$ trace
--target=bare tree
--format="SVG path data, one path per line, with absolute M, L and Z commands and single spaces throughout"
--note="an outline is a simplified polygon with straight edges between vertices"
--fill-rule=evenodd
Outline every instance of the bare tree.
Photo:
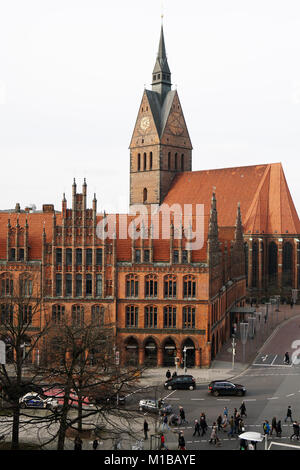
M 8 407 L 12 408 L 13 413 L 12 434 L 12 449 L 19 449 L 20 406 L 20 399 L 24 394 L 37 388 L 36 384 L 38 380 L 33 369 L 24 377 L 25 367 L 31 362 L 33 353 L 38 353 L 41 346 L 41 340 L 49 329 L 49 324 L 43 323 L 42 319 L 45 318 L 45 308 L 39 288 L 39 274 L 35 272 L 24 273 L 17 279 L 8 273 L 1 276 L 0 315 L 0 332 L 1 338 L 5 341 L 7 357 L 10 361 L 9 372 L 6 365 L 2 365 L 0 372 L 0 382 L 3 394 L 7 401 Z

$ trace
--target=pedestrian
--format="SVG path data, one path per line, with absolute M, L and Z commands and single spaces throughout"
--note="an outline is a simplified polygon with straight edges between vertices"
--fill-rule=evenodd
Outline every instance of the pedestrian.
M 144 439 L 147 440 L 148 438 L 148 432 L 149 428 L 148 423 L 145 418 L 143 427 L 144 433 Z
M 185 445 L 185 440 L 183 432 L 181 431 L 179 435 L 178 442 L 178 448 L 181 450 L 186 450 Z
M 264 435 L 269 435 L 270 431 L 270 426 L 267 420 L 265 420 L 263 424 Z
M 228 417 L 225 415 L 224 415 L 222 423 L 222 428 L 225 433 L 226 431 L 226 430 L 228 423 Z
M 205 415 L 202 413 L 200 417 L 200 425 L 202 433 L 201 432 L 201 437 L 205 434 L 208 427 L 206 421 Z
M 76 436 L 74 443 L 74 450 L 82 450 L 82 441 L 80 437 L 78 436 Z
M 239 417 L 238 413 L 234 419 L 234 434 L 238 434 L 239 430 L 240 415 Z
M 293 308 L 293 300 L 291 300 L 290 303 L 290 307 Z
M 290 419 L 290 421 L 293 422 L 292 417 L 292 410 L 290 404 L 288 407 L 286 416 L 285 421 L 286 422 L 289 417 Z
M 195 434 L 198 433 L 199 438 L 200 436 L 200 425 L 198 420 L 196 418 L 195 423 L 195 424 L 193 436 L 197 435 Z
M 228 419 L 228 410 L 227 406 L 225 406 L 223 411 L 223 415 L 227 417 Z
M 288 365 L 289 365 L 290 361 L 289 354 L 290 353 L 286 352 L 284 358 L 284 363 Z
M 216 422 L 213 422 L 211 435 L 210 437 L 209 444 L 211 444 L 214 440 L 214 444 L 217 445 L 217 441 L 218 443 L 220 442 L 217 435 L 217 427 Z
M 240 409 L 240 416 L 243 417 L 243 416 L 247 417 L 246 411 L 246 407 L 244 401 L 243 401 L 239 409 Z
M 298 441 L 299 439 L 299 432 L 300 428 L 299 427 L 299 423 L 296 421 L 294 421 L 293 424 L 293 433 L 290 438 L 291 439 L 295 436 Z
M 179 408 L 180 420 L 180 424 L 179 422 L 180 426 L 182 424 L 186 424 L 188 423 L 185 418 L 185 412 L 182 406 L 180 406 Z
M 55 421 L 56 423 L 58 420 L 59 414 L 58 410 L 58 406 L 55 406 L 53 409 Z
M 169 369 L 168 369 L 166 373 L 166 377 L 168 381 L 171 377 L 171 373 Z
M 222 418 L 221 414 L 220 414 L 217 419 L 217 423 L 218 429 L 217 427 L 218 431 L 222 430 Z
M 234 419 L 238 413 L 237 408 L 234 408 L 234 411 L 233 413 Z
M 168 431 L 170 429 L 168 425 L 168 417 L 166 413 L 164 413 L 162 423 L 162 430 L 166 428 L 167 428 Z
M 165 444 L 165 438 L 163 433 L 161 433 L 160 438 L 160 447 L 161 451 L 162 449 L 164 450 L 168 450 Z
M 177 377 L 177 373 L 175 370 L 172 375 L 172 379 L 173 378 Z
M 277 430 L 276 432 L 277 426 L 277 422 L 276 417 L 273 417 L 271 424 L 271 430 L 270 435 L 272 435 L 273 431 L 274 429 L 277 435 Z
M 93 441 L 92 448 L 93 446 L 93 450 L 97 450 L 98 444 L 99 444 L 97 439 L 96 439 Z
M 229 421 L 230 429 L 230 430 L 228 434 L 229 438 L 231 436 L 233 436 L 235 427 L 234 418 L 232 415 Z
M 239 421 L 238 428 L 238 432 L 241 433 L 245 431 L 245 427 L 243 419 L 241 418 Z
M 276 433 L 277 437 L 281 437 L 282 434 L 281 421 L 280 419 L 277 423 L 276 428 Z

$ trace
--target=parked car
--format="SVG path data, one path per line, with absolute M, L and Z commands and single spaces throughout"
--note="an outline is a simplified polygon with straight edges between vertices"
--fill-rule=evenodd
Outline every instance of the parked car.
M 213 381 L 209 384 L 208 389 L 209 393 L 215 395 L 213 396 L 226 395 L 236 395 L 241 396 L 245 395 L 246 391 L 246 389 L 243 385 L 237 384 L 235 384 L 229 381 L 223 381 L 217 380 L 219 381 Z
M 55 387 L 46 387 L 43 391 L 44 395 L 54 399 L 57 401 L 59 406 L 62 406 L 64 402 L 64 396 L 65 394 L 63 389 Z M 69 401 L 69 405 L 76 407 L 78 407 L 78 397 L 75 391 L 71 390 L 70 395 Z M 81 399 L 82 403 L 82 407 L 85 408 L 94 406 L 91 402 L 88 397 L 84 396 Z
M 58 401 L 54 398 L 50 397 L 46 397 L 42 395 L 35 392 L 30 392 L 26 394 L 19 400 L 20 406 L 22 408 L 26 408 L 55 409 L 58 405 Z
M 163 401 L 165 400 L 145 399 L 139 401 L 139 410 L 142 411 L 147 411 L 156 413 L 160 415 L 167 414 L 171 414 L 173 411 L 171 405 L 168 404 Z
M 191 375 L 180 375 L 171 378 L 165 382 L 164 387 L 168 389 L 168 390 L 179 389 L 185 389 L 194 390 L 196 387 L 196 383 L 195 378 Z

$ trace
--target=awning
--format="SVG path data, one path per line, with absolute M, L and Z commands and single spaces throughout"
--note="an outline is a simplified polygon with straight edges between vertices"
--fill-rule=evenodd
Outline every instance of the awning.
M 260 433 L 256 432 L 245 432 L 237 436 L 241 439 L 247 440 L 249 441 L 262 442 L 264 438 Z

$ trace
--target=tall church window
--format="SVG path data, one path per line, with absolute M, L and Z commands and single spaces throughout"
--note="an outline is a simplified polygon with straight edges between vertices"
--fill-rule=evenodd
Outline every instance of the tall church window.
M 270 242 L 268 249 L 268 265 L 269 283 L 274 284 L 276 283 L 277 279 L 277 268 L 278 264 L 277 257 L 277 246 L 275 242 Z
M 177 285 L 176 280 L 176 276 L 171 275 L 167 275 L 164 279 L 164 297 L 167 298 L 176 298 L 176 291 Z
M 151 151 L 150 154 L 150 156 L 149 169 L 152 170 L 153 159 L 153 155 Z
M 164 309 L 164 313 L 163 324 L 164 328 L 176 328 L 176 307 L 170 306 L 165 306 Z
M 258 273 L 258 242 L 254 241 L 252 247 L 252 287 L 257 287 Z
M 196 280 L 194 276 L 188 275 L 189 276 L 185 276 L 183 282 L 183 294 L 184 298 L 192 298 L 196 297 Z
M 140 153 L 138 154 L 137 167 L 138 171 L 140 171 L 141 167 L 141 157 Z
M 293 248 L 291 244 L 292 243 L 286 242 L 283 247 L 283 274 L 282 279 L 284 287 L 285 286 L 292 286 L 293 275 Z
M 179 154 L 175 153 L 174 162 L 174 167 L 176 171 L 178 167 L 178 155 Z
M 125 321 L 126 323 L 126 327 L 137 327 L 138 325 L 138 307 L 134 306 L 126 306 L 126 316 Z
M 146 306 L 144 312 L 144 327 L 147 328 L 157 328 L 157 307 L 155 306 Z
M 183 328 L 195 328 L 195 307 L 187 306 L 185 307 L 183 307 Z
M 126 276 L 126 297 L 138 297 L 138 276 L 133 274 L 130 274 Z
M 184 154 L 182 154 L 181 157 L 181 171 L 184 171 Z
M 143 156 L 144 158 L 144 172 L 147 168 L 147 156 L 145 152 Z
M 169 152 L 168 155 L 168 170 L 170 170 L 171 166 L 171 152 Z
M 148 189 L 144 188 L 143 193 L 143 202 L 144 204 L 147 200 L 147 190 Z
M 246 282 L 246 287 L 248 287 L 248 245 L 246 241 L 244 244 L 245 266 L 245 270 Z

